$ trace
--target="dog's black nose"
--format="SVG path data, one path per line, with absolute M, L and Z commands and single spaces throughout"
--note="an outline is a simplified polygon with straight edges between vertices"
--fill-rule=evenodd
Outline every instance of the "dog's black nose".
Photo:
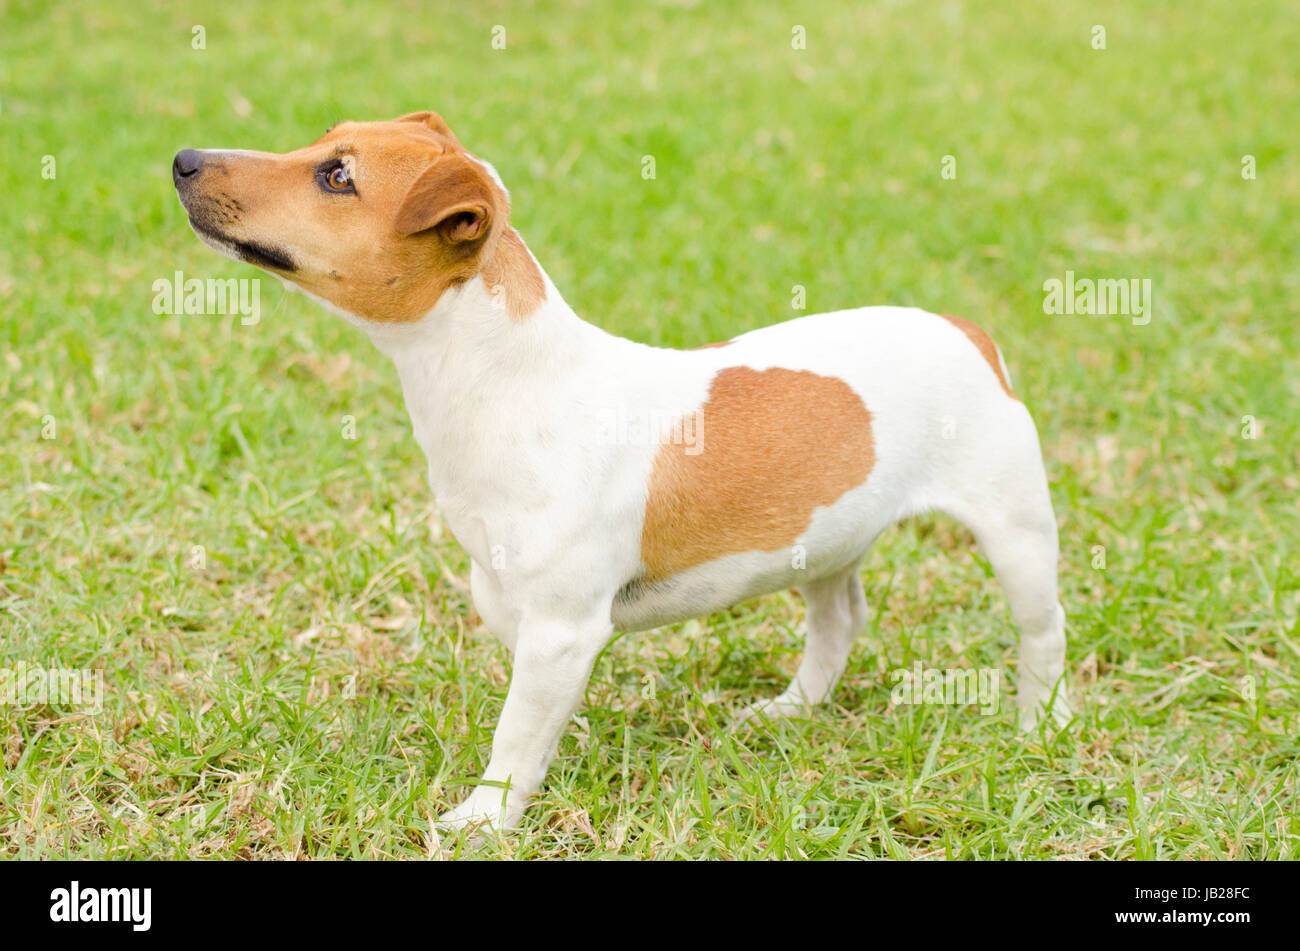
M 173 177 L 175 181 L 192 176 L 200 170 L 203 159 L 202 153 L 193 149 L 184 149 L 176 154 L 173 164 Z

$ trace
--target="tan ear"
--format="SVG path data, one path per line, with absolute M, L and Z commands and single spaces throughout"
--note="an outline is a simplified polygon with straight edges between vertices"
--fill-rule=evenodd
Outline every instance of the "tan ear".
M 459 147 L 460 143 L 439 114 L 431 111 L 424 111 L 404 115 L 392 121 L 399 122 L 417 122 L 425 125 L 432 130 L 448 138 Z
M 403 236 L 434 229 L 449 243 L 476 241 L 486 235 L 491 217 L 492 200 L 489 182 L 483 169 L 461 153 L 444 153 L 413 184 L 404 199 L 395 221 L 396 231 Z

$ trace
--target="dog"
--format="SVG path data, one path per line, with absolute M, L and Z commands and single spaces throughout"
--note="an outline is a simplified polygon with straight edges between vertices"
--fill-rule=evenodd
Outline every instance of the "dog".
M 575 315 L 509 222 L 509 193 L 492 165 L 468 152 L 437 113 L 419 112 L 388 121 L 338 124 L 312 145 L 287 153 L 185 149 L 173 159 L 173 181 L 194 232 L 209 247 L 272 273 L 362 330 L 396 365 L 414 433 L 428 460 L 428 479 L 446 523 L 471 558 L 470 589 L 477 614 L 512 653 L 512 677 L 483 778 L 462 803 L 440 816 L 440 829 L 512 829 L 540 788 L 563 731 L 582 699 L 595 661 L 616 630 L 637 631 L 682 621 L 797 584 L 807 603 L 806 650 L 790 685 L 778 697 L 748 707 L 739 720 L 797 715 L 831 695 L 868 613 L 859 567 L 876 536 L 904 517 L 939 510 L 969 527 L 1000 580 L 1021 633 L 1018 696 L 1020 726 L 1031 729 L 1043 715 L 1068 723 L 1064 686 L 1065 616 L 1057 595 L 1058 537 L 1036 429 L 990 336 L 968 320 L 901 307 L 868 307 L 797 318 L 690 351 L 655 348 L 611 335 Z

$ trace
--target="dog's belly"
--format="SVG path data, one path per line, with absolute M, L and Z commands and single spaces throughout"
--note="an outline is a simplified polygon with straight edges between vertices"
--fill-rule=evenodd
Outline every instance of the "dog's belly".
M 833 573 L 861 559 L 877 535 L 902 514 L 897 496 L 882 495 L 871 481 L 814 513 L 808 529 L 790 547 L 772 551 L 753 551 L 728 555 L 680 572 L 662 580 L 634 579 L 620 590 L 611 607 L 611 620 L 617 630 L 636 631 L 678 622 L 722 610 L 752 598 L 799 585 Z
M 741 601 L 790 586 L 794 582 L 786 581 L 790 556 L 785 553 L 754 552 L 728 556 L 658 581 L 634 580 L 618 592 L 611 609 L 611 619 L 616 630 L 637 631 L 674 623 L 725 609 Z

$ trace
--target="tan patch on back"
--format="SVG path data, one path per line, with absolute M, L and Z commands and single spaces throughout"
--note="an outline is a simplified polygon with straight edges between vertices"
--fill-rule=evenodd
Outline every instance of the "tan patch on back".
M 966 335 L 976 347 L 995 373 L 1005 393 L 1013 399 L 1018 399 L 1012 391 L 1004 373 L 1002 367 L 995 344 L 985 331 L 974 323 L 966 319 L 949 315 L 939 315 L 950 322 Z
M 707 402 L 700 409 L 699 441 L 692 446 L 664 443 L 657 451 L 648 496 L 640 550 L 648 580 L 656 580 L 729 554 L 759 550 L 771 552 L 792 546 L 808 527 L 815 509 L 829 505 L 866 480 L 876 461 L 870 414 L 858 395 L 843 380 L 800 370 L 773 368 L 761 371 L 741 366 L 723 369 L 714 377 Z
M 700 347 L 690 348 L 693 350 L 701 350 L 726 347 L 734 341 L 730 340 L 725 341 L 716 342 L 698 346 Z
M 508 312 L 512 318 L 519 319 L 527 316 L 541 304 L 546 296 L 544 280 L 539 268 L 516 231 L 509 227 L 502 235 L 492 258 L 482 269 L 482 277 L 490 293 L 503 295 Z

